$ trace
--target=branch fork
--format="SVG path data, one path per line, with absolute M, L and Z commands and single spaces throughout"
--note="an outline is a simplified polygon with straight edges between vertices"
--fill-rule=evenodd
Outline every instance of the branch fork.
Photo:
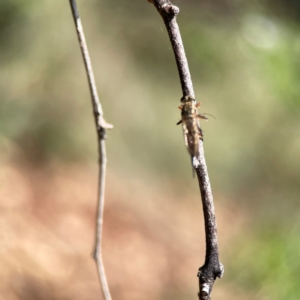
M 107 137 L 106 133 L 106 129 L 111 130 L 109 129 L 113 129 L 114 126 L 111 124 L 107 123 L 103 117 L 103 116 L 98 115 L 100 116 L 97 119 L 97 130 L 98 136 L 100 140 L 105 140 Z

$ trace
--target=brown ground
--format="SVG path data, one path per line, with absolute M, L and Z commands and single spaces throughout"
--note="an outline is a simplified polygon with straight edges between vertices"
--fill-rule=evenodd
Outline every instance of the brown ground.
M 82 165 L 63 165 L 55 163 L 42 167 L 21 167 L 7 159 L 1 160 L 0 178 L 0 246 L 0 299 L 10 300 L 21 299 L 27 300 L 74 299 L 102 299 L 94 262 L 91 257 L 94 235 L 94 225 L 96 202 L 97 170 L 96 166 Z M 203 218 L 198 194 L 185 191 L 180 195 L 173 191 L 174 184 L 163 179 L 144 183 L 142 179 L 125 178 L 117 174 L 109 173 L 108 178 L 104 229 L 104 259 L 113 299 L 127 300 L 176 299 L 196 299 L 197 287 L 196 269 L 203 263 L 204 253 Z M 221 206 L 218 201 L 216 205 L 221 248 L 225 252 L 231 240 L 240 229 L 244 222 L 244 216 L 232 208 Z M 218 280 L 213 291 L 214 299 L 239 299 L 232 297 L 232 288 Z

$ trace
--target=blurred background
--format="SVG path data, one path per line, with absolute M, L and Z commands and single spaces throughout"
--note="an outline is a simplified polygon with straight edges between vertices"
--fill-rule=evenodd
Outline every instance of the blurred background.
M 176 0 L 181 10 L 178 19 L 190 67 L 197 100 L 202 103 L 200 111 L 216 116 L 201 124 L 205 134 L 205 151 L 216 207 L 221 260 L 225 267 L 223 280 L 217 280 L 212 294 L 213 300 L 230 299 L 295 300 L 300 298 L 300 242 L 299 237 L 300 155 L 300 2 L 293 0 L 260 1 L 230 0 Z M 94 237 L 98 167 L 96 137 L 87 82 L 68 1 L 11 0 L 0 2 L 0 276 L 0 300 L 102 299 L 95 265 L 91 257 Z M 91 0 L 78 3 L 106 120 L 115 126 L 107 138 L 108 166 L 104 231 L 104 260 L 113 298 L 122 300 L 197 299 L 198 284 L 197 269 L 203 264 L 205 251 L 202 207 L 197 182 L 192 176 L 189 156 L 184 146 L 181 127 L 175 125 L 180 118 L 179 104 L 182 94 L 173 54 L 162 19 L 153 6 L 146 1 L 129 1 Z

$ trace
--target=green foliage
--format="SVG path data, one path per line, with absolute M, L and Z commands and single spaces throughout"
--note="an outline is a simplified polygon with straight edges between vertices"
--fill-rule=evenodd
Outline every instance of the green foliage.
M 292 229 L 268 225 L 268 227 L 263 229 L 260 228 L 255 232 L 241 239 L 236 245 L 235 254 L 231 253 L 236 258 L 228 262 L 229 265 L 227 270 L 233 278 L 237 285 L 241 286 L 255 294 L 257 294 L 259 299 L 271 299 L 278 300 L 291 299 L 295 300 L 300 298 L 300 287 L 296 279 L 300 271 L 300 264 L 298 254 L 300 250 L 300 243 L 298 237 L 299 227 Z

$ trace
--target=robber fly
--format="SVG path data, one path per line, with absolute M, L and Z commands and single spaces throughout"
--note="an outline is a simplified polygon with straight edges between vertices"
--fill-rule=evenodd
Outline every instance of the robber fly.
M 198 119 L 202 119 L 207 120 L 208 118 L 202 114 L 198 114 L 198 108 L 200 107 L 200 103 L 197 103 L 193 97 L 188 95 L 181 98 L 182 105 L 178 107 L 181 111 L 181 120 L 176 125 L 182 124 L 185 144 L 189 153 L 190 153 L 193 162 L 193 157 L 197 156 L 199 152 L 199 139 L 203 140 L 203 133 L 200 127 Z

